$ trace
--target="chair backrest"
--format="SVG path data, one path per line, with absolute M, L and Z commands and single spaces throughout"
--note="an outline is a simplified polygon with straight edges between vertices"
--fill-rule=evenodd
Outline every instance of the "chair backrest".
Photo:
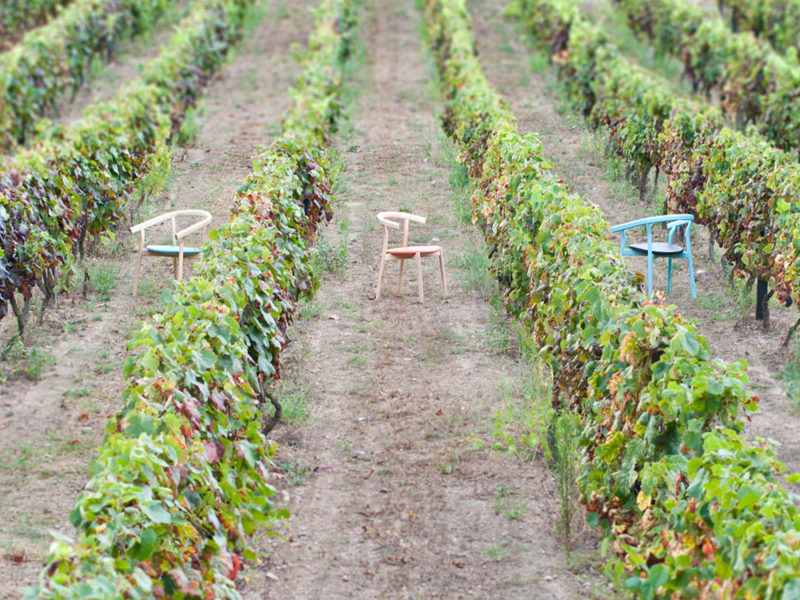
M 409 223 L 412 222 L 423 224 L 427 221 L 425 217 L 404 212 L 386 211 L 377 214 L 377 218 L 384 228 L 384 252 L 388 244 L 388 228 L 400 230 L 401 224 L 395 221 L 395 219 L 401 221 L 403 233 L 402 247 L 406 247 L 408 242 Z
M 153 226 L 169 221 L 171 222 L 172 232 L 173 244 L 194 232 L 205 228 L 211 223 L 212 217 L 211 213 L 207 211 L 198 209 L 181 209 L 162 214 L 135 225 L 130 228 L 131 233 L 136 233 L 140 231 L 143 243 L 145 230 Z M 199 220 L 179 231 L 176 230 L 176 219 L 179 217 L 199 217 Z
M 612 227 L 611 231 L 615 233 L 621 232 L 620 249 L 622 250 L 626 249 L 627 239 L 626 231 L 632 228 L 644 226 L 646 230 L 648 247 L 652 246 L 652 232 L 651 227 L 653 224 L 666 223 L 666 226 L 669 231 L 669 243 L 672 243 L 673 237 L 678 227 L 686 226 L 687 249 L 690 248 L 689 231 L 694 220 L 694 216 L 690 214 L 683 214 L 669 215 L 670 214 L 644 218 L 617 225 Z

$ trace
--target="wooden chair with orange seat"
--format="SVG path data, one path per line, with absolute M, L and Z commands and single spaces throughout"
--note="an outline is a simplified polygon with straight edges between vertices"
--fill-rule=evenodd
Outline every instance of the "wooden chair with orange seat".
M 384 229 L 384 238 L 380 261 L 378 281 L 376 295 L 376 300 L 380 298 L 384 272 L 387 257 L 400 261 L 400 268 L 396 293 L 398 295 L 400 291 L 405 261 L 413 258 L 417 264 L 418 293 L 419 301 L 424 302 L 421 261 L 423 257 L 438 255 L 443 291 L 447 295 L 447 285 L 442 247 L 435 245 L 408 245 L 409 227 L 410 222 L 422 224 L 426 223 L 426 218 L 406 212 L 380 212 L 376 217 Z M 389 249 L 389 229 L 401 229 L 401 222 L 403 234 L 402 246 Z
M 133 296 L 137 295 L 142 259 L 145 253 L 152 256 L 169 257 L 173 258 L 174 273 L 176 281 L 182 279 L 184 259 L 198 257 L 201 253 L 201 249 L 185 246 L 186 237 L 198 231 L 202 232 L 204 242 L 213 216 L 207 210 L 186 209 L 169 212 L 130 227 L 131 232 L 140 234 L 136 273 L 134 285 Z M 160 245 L 156 244 L 146 245 L 145 233 L 148 228 L 161 224 L 170 220 L 172 237 L 172 245 Z M 198 217 L 198 220 L 181 230 L 177 231 L 177 219 L 182 217 Z

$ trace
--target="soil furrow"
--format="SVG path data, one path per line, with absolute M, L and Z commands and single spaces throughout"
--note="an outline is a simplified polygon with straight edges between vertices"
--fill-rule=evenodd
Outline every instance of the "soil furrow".
M 93 277 L 88 300 L 81 299 L 80 288 L 61 298 L 59 308 L 46 311 L 44 323 L 31 331 L 29 345 L 42 357 L 35 374 L 40 381 L 29 382 L 18 374 L 0 386 L 0 515 L 0 598 L 18 598 L 22 587 L 34 583 L 50 539 L 50 528 L 69 534 L 73 531 L 66 518 L 87 479 L 87 469 L 101 439 L 106 418 L 118 408 L 124 383 L 122 376 L 127 341 L 149 314 L 160 309 L 159 294 L 171 284 L 172 266 L 171 261 L 145 259 L 139 297 L 131 297 L 135 266 L 134 241 L 123 226 L 117 234 L 120 243 L 101 249 L 102 258 L 87 260 Z M 261 144 L 270 143 L 291 100 L 287 90 L 300 71 L 290 52 L 292 43 L 304 43 L 311 29 L 310 0 L 289 3 L 285 0 L 264 1 L 267 13 L 230 63 L 222 68 L 209 87 L 195 119 L 196 141 L 188 148 L 174 148 L 172 169 L 165 190 L 144 208 L 142 218 L 174 208 L 203 208 L 211 211 L 217 224 L 227 219 L 234 194 L 251 169 L 251 159 Z M 11 333 L 5 322 L 6 330 L 0 337 L 4 345 Z M 20 366 L 34 369 L 29 359 Z
M 467 264 L 486 252 L 474 227 L 457 223 L 454 213 L 452 150 L 434 118 L 439 104 L 429 98 L 432 67 L 418 34 L 419 20 L 412 0 L 368 2 L 360 33 L 366 41 L 367 65 L 363 91 L 353 111 L 352 131 L 341 136 L 339 148 L 346 171 L 342 173 L 335 220 L 317 244 L 322 257 L 347 259 L 325 278 L 317 297 L 294 332 L 290 368 L 276 394 L 285 401 L 284 414 L 306 404 L 310 414 L 307 421 L 290 417 L 274 430 L 282 470 L 278 500 L 293 512 L 284 532 L 288 539 L 264 538 L 260 548 L 271 557 L 245 571 L 242 593 L 247 599 L 388 598 L 582 598 L 602 595 L 606 583 L 594 570 L 596 538 L 582 530 L 573 537 L 574 562 L 567 561 L 559 531 L 559 503 L 553 474 L 542 457 L 527 462 L 490 449 L 496 411 L 522 400 L 521 382 L 531 380 L 531 366 L 496 340 L 498 326 L 508 339 L 507 323 L 493 313 L 487 297 L 491 282 L 475 290 Z M 382 298 L 374 300 L 382 232 L 374 217 L 380 210 L 405 210 L 426 216 L 428 223 L 411 230 L 414 242 L 443 245 L 449 277 L 449 296 L 442 296 L 436 260 L 424 261 L 425 304 L 417 303 L 415 269 L 407 268 L 400 296 L 394 295 L 399 265 L 388 263 Z M 485 256 L 480 276 L 486 281 Z

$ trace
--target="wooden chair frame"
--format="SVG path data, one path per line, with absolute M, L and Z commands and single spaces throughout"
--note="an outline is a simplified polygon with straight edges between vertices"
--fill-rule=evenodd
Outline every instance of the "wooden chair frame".
M 687 259 L 690 281 L 691 296 L 695 299 L 696 295 L 690 234 L 691 226 L 694 220 L 693 214 L 679 214 L 677 215 L 665 215 L 645 218 L 629 222 L 612 227 L 611 232 L 621 232 L 620 251 L 621 256 L 647 256 L 648 264 L 648 273 L 647 277 L 648 289 L 648 295 L 652 295 L 653 284 L 652 280 L 653 260 L 656 256 L 668 257 L 667 292 L 671 292 L 672 260 L 681 258 Z M 672 246 L 675 233 L 680 227 L 686 227 L 685 234 L 686 247 L 680 251 L 662 252 L 654 248 L 654 243 L 652 237 L 652 224 L 665 223 L 669 231 L 668 244 Z M 644 225 L 646 229 L 647 241 L 647 250 L 632 248 L 627 244 L 626 230 Z
M 185 254 L 186 248 L 185 243 L 186 237 L 195 232 L 202 231 L 204 244 L 207 239 L 208 231 L 212 216 L 208 211 L 195 209 L 183 209 L 169 212 L 140 223 L 130 228 L 132 234 L 140 233 L 135 281 L 133 295 L 137 296 L 142 259 L 145 253 L 151 256 L 172 257 L 176 281 L 182 279 L 184 258 L 192 258 L 200 254 L 199 250 L 193 250 L 190 254 Z M 172 246 L 161 250 L 151 249 L 146 244 L 146 230 L 170 220 L 172 236 Z M 199 217 L 200 220 L 178 231 L 176 220 L 180 217 Z
M 386 259 L 389 257 L 400 261 L 400 266 L 396 294 L 399 295 L 401 286 L 405 260 L 414 259 L 417 265 L 418 295 L 420 303 L 424 302 L 421 261 L 422 257 L 438 255 L 443 292 L 447 295 L 447 282 L 443 257 L 443 249 L 439 246 L 408 246 L 409 224 L 412 222 L 422 224 L 426 223 L 426 218 L 406 212 L 380 212 L 377 216 L 379 223 L 383 226 L 384 232 L 376 294 L 376 300 L 380 299 L 383 277 L 385 269 Z M 401 222 L 403 235 L 401 247 L 389 248 L 389 229 L 401 230 Z

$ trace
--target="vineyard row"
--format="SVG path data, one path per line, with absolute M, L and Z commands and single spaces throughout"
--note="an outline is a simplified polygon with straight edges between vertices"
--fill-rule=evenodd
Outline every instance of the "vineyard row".
M 796 35 L 800 28 L 800 0 L 717 0 L 720 11 L 728 16 L 733 31 L 748 30 L 758 37 L 766 39 L 777 51 L 786 54 L 793 52 L 800 59 L 800 38 Z
M 0 148 L 5 154 L 13 151 L 17 145 L 24 145 L 36 136 L 38 123 L 45 117 L 57 113 L 59 102 L 69 93 L 74 95 L 84 83 L 96 58 L 103 57 L 109 61 L 120 41 L 147 31 L 170 4 L 172 0 L 76 0 L 55 19 L 46 25 L 29 33 L 12 49 L 0 56 Z
M 597 209 L 569 192 L 544 158 L 538 138 L 518 134 L 514 116 L 483 76 L 475 54 L 464 0 L 427 0 L 427 21 L 439 69 L 442 97 L 446 104 L 443 127 L 459 146 L 473 185 L 474 219 L 483 227 L 492 255 L 489 265 L 503 287 L 507 310 L 517 317 L 538 356 L 552 367 L 556 408 L 575 411 L 583 424 L 579 439 L 582 469 L 579 484 L 590 522 L 601 527 L 628 573 L 627 586 L 644 598 L 703 597 L 783 598 L 796 596 L 800 555 L 796 533 L 800 520 L 797 508 L 776 477 L 784 468 L 767 444 L 751 444 L 744 438 L 741 411 L 755 410 L 759 399 L 747 395 L 744 366 L 711 359 L 709 348 L 692 323 L 677 314 L 674 307 L 657 304 L 645 297 L 608 238 L 609 226 Z
M 90 597 L 240 599 L 234 583 L 243 559 L 256 559 L 248 538 L 256 528 L 289 515 L 270 501 L 275 492 L 269 481 L 274 449 L 262 433 L 262 413 L 271 403 L 267 387 L 280 368 L 280 355 L 299 299 L 311 297 L 318 284 L 311 269 L 309 247 L 319 223 L 330 219 L 331 181 L 334 171 L 325 151 L 343 106 L 339 98 L 343 63 L 351 51 L 356 23 L 355 3 L 348 0 L 324 0 L 316 13 L 316 22 L 281 138 L 254 159 L 253 171 L 237 195 L 230 221 L 212 233 L 191 279 L 177 283 L 163 313 L 134 336 L 130 347 L 136 351 L 124 368 L 129 384 L 123 395 L 125 406 L 109 424 L 91 479 L 70 518 L 81 534 L 76 544 L 63 538 L 54 543 L 38 588 L 29 591 L 29 597 L 71 599 Z
M 712 236 L 726 251 L 726 258 L 738 272 L 770 283 L 777 298 L 783 302 L 800 297 L 800 167 L 789 154 L 777 149 L 757 135 L 748 135 L 725 128 L 723 118 L 715 108 L 675 97 L 665 86 L 623 57 L 601 29 L 586 22 L 573 2 L 558 0 L 518 0 L 515 9 L 542 44 L 547 46 L 557 66 L 571 99 L 587 118 L 591 127 L 601 127 L 607 132 L 611 146 L 623 159 L 644 194 L 648 173 L 655 171 L 655 182 L 661 172 L 667 176 L 667 207 L 673 211 L 693 214 L 698 222 L 707 226 Z
M 0 9 L 0 48 L 8 48 L 26 31 L 42 24 L 57 14 L 60 9 L 70 3 L 73 0 L 4 0 Z
M 194 105 L 211 76 L 219 67 L 231 46 L 239 39 L 247 7 L 253 0 L 202 0 L 180 24 L 177 32 L 156 58 L 146 65 L 141 77 L 124 88 L 112 102 L 93 106 L 82 120 L 67 128 L 60 135 L 49 138 L 22 152 L 4 165 L 5 171 L 0 176 L 0 319 L 7 314 L 9 303 L 17 319 L 19 331 L 23 335 L 34 287 L 40 288 L 46 303 L 52 302 L 63 279 L 83 251 L 86 237 L 106 231 L 120 218 L 134 193 L 147 185 L 147 176 L 164 167 L 169 155 L 168 140 L 179 127 L 187 110 Z
M 682 0 L 614 0 L 627 16 L 629 24 L 634 30 L 649 37 L 661 52 L 674 55 L 683 62 L 685 73 L 696 88 L 710 95 L 712 89 L 719 92 L 723 109 L 736 124 L 754 123 L 763 135 L 781 149 L 797 154 L 800 149 L 800 112 L 797 108 L 798 93 L 800 89 L 800 67 L 796 59 L 778 55 L 766 44 L 747 32 L 733 34 L 721 19 L 711 18 L 699 7 Z

